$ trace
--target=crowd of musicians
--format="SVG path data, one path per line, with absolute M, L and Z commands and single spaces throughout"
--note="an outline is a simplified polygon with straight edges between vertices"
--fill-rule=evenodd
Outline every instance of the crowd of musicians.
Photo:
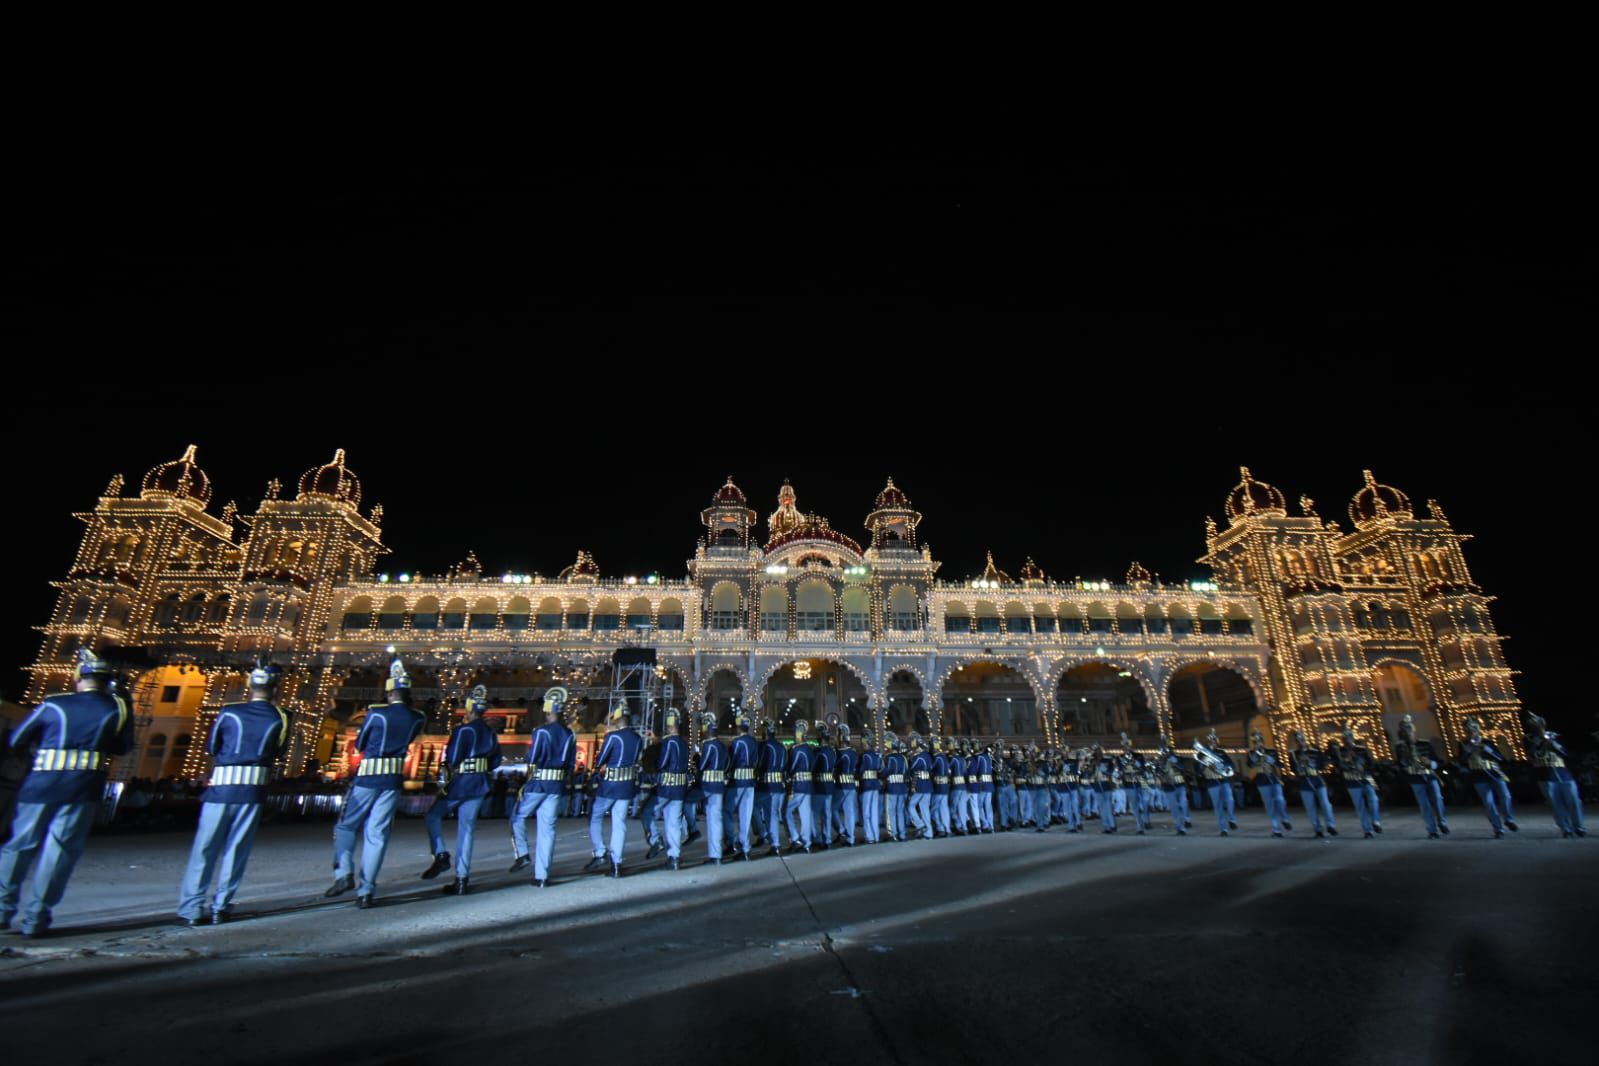
M 1276 838 L 1292 830 L 1288 793 L 1297 794 L 1315 838 L 1338 836 L 1328 783 L 1344 784 L 1366 838 L 1382 832 L 1377 760 L 1350 729 L 1323 750 L 1296 731 L 1286 754 L 1269 747 L 1258 730 L 1243 753 L 1227 752 L 1213 732 L 1185 754 L 1163 745 L 1152 757 L 1138 752 L 1124 733 L 1120 748 L 1043 749 L 940 738 L 855 735 L 842 723 L 793 722 L 792 744 L 783 742 L 771 721 L 739 714 L 731 740 L 718 737 L 715 716 L 707 713 L 698 750 L 686 738 L 684 714 L 668 710 L 661 738 L 641 737 L 624 706 L 617 707 L 585 781 L 590 795 L 588 871 L 623 876 L 627 820 L 635 812 L 644 825 L 651 860 L 664 852 L 668 869 L 678 869 L 702 815 L 710 864 L 841 847 L 1022 829 L 1149 833 L 1158 821 L 1180 836 L 1191 831 L 1190 789 L 1202 791 L 1222 837 L 1237 829 L 1234 784 L 1247 775 L 1258 790 Z M 0 929 L 19 917 L 23 935 L 44 936 L 93 823 L 111 758 L 133 749 L 132 718 L 106 661 L 80 651 L 75 692 L 47 698 L 12 732 L 12 745 L 34 748 L 33 769 L 22 785 L 10 839 L 0 851 Z M 221 708 L 206 745 L 214 764 L 179 896 L 178 921 L 189 926 L 227 922 L 244 874 L 273 767 L 288 740 L 288 717 L 273 703 L 279 676 L 275 667 L 258 665 L 249 676 L 249 700 Z M 398 658 L 390 667 L 387 702 L 370 707 L 353 746 L 360 759 L 334 831 L 334 879 L 327 898 L 355 891 L 360 908 L 371 907 L 403 784 L 406 756 L 425 719 L 412 705 L 410 679 Z M 484 720 L 488 693 L 478 685 L 445 750 L 444 787 L 426 818 L 432 860 L 422 878 L 453 872 L 443 891 L 458 896 L 469 890 L 476 826 L 501 757 L 497 735 Z M 1468 737 L 1452 759 L 1421 738 L 1407 715 L 1393 746 L 1395 767 L 1411 788 L 1430 839 L 1450 834 L 1441 775 L 1459 771 L 1475 789 L 1496 839 L 1517 830 L 1503 751 L 1468 717 Z M 561 718 L 567 692 L 557 687 L 545 695 L 542 725 L 532 734 L 526 781 L 510 814 L 516 872 L 532 866 L 535 886 L 549 886 L 558 818 L 570 807 L 576 740 Z M 1529 716 L 1526 747 L 1558 829 L 1567 838 L 1586 836 L 1582 806 L 1565 747 L 1538 716 Z M 454 856 L 445 844 L 443 820 L 453 813 L 457 822 Z M 21 907 L 21 886 L 32 869 L 32 898 Z

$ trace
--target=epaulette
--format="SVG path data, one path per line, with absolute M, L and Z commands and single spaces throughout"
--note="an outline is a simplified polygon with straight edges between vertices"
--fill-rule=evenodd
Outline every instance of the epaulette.
M 387 708 L 388 704 L 386 703 L 376 704 L 368 705 L 367 710 L 370 711 Z

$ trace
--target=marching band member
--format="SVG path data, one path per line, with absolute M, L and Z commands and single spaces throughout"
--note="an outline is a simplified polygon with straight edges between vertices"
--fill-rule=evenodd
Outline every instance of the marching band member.
M 1308 745 L 1305 734 L 1295 729 L 1291 734 L 1294 745 L 1290 752 L 1290 766 L 1297 789 L 1316 837 L 1324 839 L 1324 834 L 1338 836 L 1334 815 L 1324 774 L 1330 765 L 1328 755 Z
M 1232 758 L 1220 744 L 1218 734 L 1213 729 L 1208 732 L 1203 746 L 1196 744 L 1195 753 L 1208 753 L 1209 758 L 1201 757 L 1201 774 L 1206 783 L 1207 793 L 1216 813 L 1219 835 L 1226 836 L 1230 829 L 1237 829 L 1232 784 L 1236 771 Z
M 815 749 L 812 802 L 814 845 L 821 850 L 826 850 L 831 842 L 833 831 L 833 811 L 836 793 L 836 780 L 837 749 L 833 746 L 831 730 L 827 722 L 820 721 L 813 724 L 819 742 Z
M 932 813 L 933 831 L 935 836 L 947 837 L 951 835 L 950 804 L 950 789 L 951 785 L 950 760 L 946 753 L 949 745 L 948 740 L 942 738 L 932 742 Z
M 906 838 L 906 817 L 908 802 L 908 764 L 904 754 L 899 751 L 897 737 L 889 731 L 884 738 L 886 753 L 883 762 L 883 779 L 886 786 L 887 829 L 890 839 L 902 843 Z
M 702 743 L 699 760 L 699 777 L 704 796 L 707 840 L 707 862 L 722 865 L 724 861 L 724 820 L 722 811 L 727 783 L 728 754 L 716 735 L 717 720 L 714 712 L 708 711 L 702 713 L 702 724 L 705 737 Z
M 856 827 L 858 818 L 860 798 L 858 779 L 858 770 L 861 758 L 860 753 L 851 743 L 849 726 L 841 722 L 837 727 L 839 738 L 839 746 L 836 767 L 837 785 L 835 817 L 841 841 L 847 847 L 853 847 L 856 841 Z
M 180 891 L 178 913 L 180 920 L 194 927 L 203 921 L 206 896 L 219 865 L 221 869 L 210 918 L 213 925 L 225 922 L 231 914 L 231 902 L 240 885 L 255 837 L 272 765 L 289 742 L 288 716 L 272 702 L 280 675 L 278 668 L 258 662 L 248 677 L 249 701 L 221 707 L 206 746 L 215 761 L 210 781 L 201 798 L 200 821 Z
M 444 889 L 445 894 L 461 895 L 466 893 L 474 848 L 476 824 L 482 805 L 491 792 L 490 773 L 501 762 L 498 738 L 482 719 L 489 705 L 486 687 L 478 684 L 466 701 L 466 721 L 453 729 L 445 750 L 441 773 L 444 785 L 424 819 L 434 861 L 420 877 L 429 880 L 450 867 L 451 857 L 444 845 L 441 820 L 453 811 L 458 819 L 455 881 Z M 519 830 L 522 838 L 517 854 L 523 857 L 522 865 L 526 865 L 526 835 L 521 813 L 517 810 L 510 818 L 514 844 Z M 557 780 L 557 805 L 560 784 Z
M 750 733 L 750 720 L 747 712 L 740 710 L 734 718 L 739 734 L 731 746 L 729 757 L 730 784 L 725 801 L 732 828 L 728 835 L 732 838 L 740 860 L 750 860 L 752 816 L 755 809 L 755 783 L 760 751 L 757 743 Z
M 788 752 L 786 772 L 790 793 L 786 808 L 787 824 L 791 840 L 789 854 L 800 851 L 810 854 L 814 829 L 812 803 L 813 777 L 815 762 L 815 749 L 807 742 L 807 723 L 802 718 L 794 723 L 794 743 Z
M 31 772 L 24 779 L 19 790 L 10 838 L 0 851 L 0 929 L 6 929 L 17 912 L 22 881 L 33 866 L 32 896 L 19 923 L 23 935 L 34 939 L 47 936 L 54 907 L 60 902 L 77 861 L 81 858 L 105 789 L 109 756 L 128 754 L 134 745 L 134 720 L 125 699 L 111 691 L 112 664 L 84 648 L 78 649 L 74 693 L 48 696 L 13 730 L 9 742 L 14 750 L 36 743 Z
M 1473 715 L 1464 719 L 1469 738 L 1461 745 L 1460 758 L 1485 809 L 1496 839 L 1503 837 L 1505 827 L 1513 831 L 1520 831 L 1514 819 L 1508 780 L 1502 768 L 1506 758 L 1483 733 L 1478 719 Z
M 1583 807 L 1577 784 L 1566 763 L 1569 754 L 1553 732 L 1547 731 L 1545 718 L 1529 713 L 1526 737 L 1530 759 L 1539 777 L 1540 785 L 1550 805 L 1555 822 L 1565 838 L 1586 837 Z
M 400 659 L 394 658 L 386 684 L 390 702 L 371 706 L 352 748 L 363 755 L 354 784 L 348 789 L 339 821 L 334 830 L 335 858 L 335 883 L 323 894 L 331 899 L 355 887 L 360 909 L 370 909 L 405 775 L 404 766 L 410 744 L 423 728 L 425 716 L 411 707 L 412 685 Z M 359 885 L 352 871 L 357 830 L 365 828 Z
M 1352 723 L 1345 723 L 1342 745 L 1333 749 L 1334 763 L 1343 777 L 1367 839 L 1382 831 L 1378 803 L 1378 796 L 1372 771 L 1375 762 L 1369 749 L 1357 743 Z
M 575 763 L 575 737 L 562 721 L 562 712 L 569 693 L 564 687 L 553 687 L 545 693 L 543 703 L 544 724 L 532 735 L 528 758 L 528 776 L 511 826 L 516 857 L 511 873 L 525 867 L 530 857 L 525 823 L 529 817 L 535 818 L 536 846 L 533 856 L 534 884 L 539 888 L 547 887 L 556 839 L 556 825 L 563 789 Z M 474 694 L 478 717 L 473 719 L 493 742 L 490 768 L 499 762 L 499 743 L 481 722 L 482 709 L 487 707 L 486 690 L 480 685 Z M 455 894 L 464 894 L 467 888 L 464 874 L 459 866 Z M 470 850 L 470 838 L 463 848 Z
M 1156 765 L 1158 782 L 1165 796 L 1177 835 L 1186 835 L 1187 829 L 1191 827 L 1189 816 L 1186 773 L 1181 760 L 1164 742 L 1157 753 Z
M 681 869 L 681 853 L 686 833 L 684 802 L 688 787 L 689 767 L 689 749 L 682 732 L 682 714 L 676 707 L 669 707 L 664 714 L 665 737 L 662 742 L 660 752 L 656 803 L 659 816 L 664 820 L 664 835 L 668 859 L 667 868 L 674 870 Z
M 949 749 L 951 828 L 956 835 L 967 835 L 969 822 L 968 814 L 967 763 L 963 746 L 957 742 L 949 744 Z
M 1127 812 L 1134 817 L 1137 835 L 1144 835 L 1149 823 L 1149 815 L 1141 787 L 1143 761 L 1134 749 L 1130 736 L 1124 732 L 1119 735 L 1123 745 L 1123 751 L 1117 758 L 1117 770 L 1120 783 L 1121 796 Z
M 1049 787 L 1049 767 L 1043 755 L 1035 745 L 1029 745 L 1030 761 L 1027 773 L 1027 785 L 1032 795 L 1033 822 L 1037 832 L 1045 832 L 1051 823 L 1051 803 L 1052 791 Z
M 932 763 L 928 753 L 926 741 L 919 735 L 913 732 L 909 737 L 912 754 L 909 764 L 909 772 L 911 780 L 911 796 L 908 806 L 908 814 L 911 827 L 917 830 L 921 839 L 933 839 L 934 835 L 931 821 L 932 775 Z
M 757 770 L 757 818 L 762 838 L 769 847 L 769 855 L 781 854 L 781 829 L 784 818 L 786 749 L 776 735 L 772 720 L 763 717 L 760 721 L 761 740 Z
M 860 755 L 860 796 L 864 838 L 867 844 L 876 844 L 881 840 L 883 783 L 880 779 L 884 757 L 874 748 L 872 729 L 863 730 Z
M 1246 764 L 1254 773 L 1254 780 L 1271 822 L 1273 838 L 1281 838 L 1284 830 L 1292 830 L 1284 794 L 1282 773 L 1277 751 L 1266 747 L 1263 733 L 1258 728 L 1250 733 L 1251 748 L 1246 757 Z
M 601 826 L 608 813 L 611 820 L 609 839 L 609 877 L 621 878 L 628 807 L 637 794 L 642 739 L 629 723 L 626 702 L 617 705 L 609 715 L 610 728 L 594 762 L 592 780 L 596 781 L 594 801 L 590 813 L 589 829 L 592 857 L 584 870 L 596 870 L 604 867 L 607 854 L 606 844 L 602 839 Z
M 1104 835 L 1117 833 L 1115 805 L 1115 794 L 1118 788 L 1116 759 L 1096 743 L 1091 754 L 1093 785 Z
M 1450 831 L 1447 822 L 1441 784 L 1438 774 L 1438 760 L 1431 742 L 1416 739 L 1413 717 L 1406 713 L 1398 726 L 1399 737 L 1394 746 L 1395 762 L 1405 775 L 1422 813 L 1429 839 L 1439 839 L 1440 833 L 1447 835 Z

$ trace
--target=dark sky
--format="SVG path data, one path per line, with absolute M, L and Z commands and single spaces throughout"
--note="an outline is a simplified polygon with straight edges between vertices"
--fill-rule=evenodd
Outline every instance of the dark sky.
M 555 572 L 586 547 L 606 572 L 681 572 L 699 531 L 697 513 L 730 471 L 765 518 L 783 476 L 794 478 L 801 505 L 853 536 L 890 473 L 926 516 L 921 531 L 953 579 L 980 568 L 986 547 L 1012 572 L 1029 553 L 1053 576 L 1121 577 L 1133 557 L 1169 578 L 1199 576 L 1205 515 L 1217 515 L 1240 463 L 1341 521 L 1365 465 L 1421 503 L 1434 496 L 1473 540 L 1467 558 L 1490 594 L 1525 696 L 1558 717 L 1575 713 L 1577 648 L 1566 602 L 1580 562 L 1586 461 L 1592 452 L 1584 368 L 1591 351 L 1592 239 L 1585 176 L 1572 159 L 1521 153 L 1509 160 L 1476 146 L 1371 160 L 1342 151 L 1258 160 L 1005 156 L 649 157 L 567 169 L 529 161 L 465 172 L 347 170 L 229 160 L 115 173 L 81 166 L 31 173 L 6 250 L 10 514 L 6 523 L 20 571 L 0 635 L 0 689 L 11 694 L 77 539 L 68 511 L 89 506 L 113 472 L 130 479 L 193 441 L 222 501 L 251 508 L 269 477 L 291 480 L 344 446 L 371 502 L 383 502 L 392 568 L 442 569 L 474 548 L 488 567 Z

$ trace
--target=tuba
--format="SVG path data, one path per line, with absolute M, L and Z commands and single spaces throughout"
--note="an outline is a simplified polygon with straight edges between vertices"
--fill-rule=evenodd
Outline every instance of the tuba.
M 1235 769 L 1204 746 L 1197 738 L 1193 744 L 1193 754 L 1202 767 L 1208 768 L 1223 778 L 1232 778 L 1235 774 Z

